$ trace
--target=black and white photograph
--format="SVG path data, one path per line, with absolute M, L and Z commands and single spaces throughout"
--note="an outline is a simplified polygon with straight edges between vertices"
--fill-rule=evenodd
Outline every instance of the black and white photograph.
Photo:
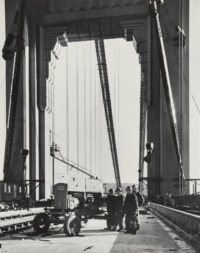
M 163 253 L 167 252 L 188 253 L 200 253 L 200 70 L 200 0 L 0 0 L 0 253 L 142 253 Z

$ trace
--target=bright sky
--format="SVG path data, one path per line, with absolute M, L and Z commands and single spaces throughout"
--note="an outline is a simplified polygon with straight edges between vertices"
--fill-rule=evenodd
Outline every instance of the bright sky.
M 100 83 L 94 42 L 89 42 L 69 43 L 69 46 L 61 51 L 59 60 L 57 63 L 55 75 L 55 135 L 55 141 L 61 148 L 63 155 L 92 171 L 97 176 L 108 182 L 114 181 L 114 176 L 110 149 L 101 92 L 101 87 Z M 139 60 L 132 43 L 126 42 L 123 38 L 118 40 L 105 40 L 105 46 L 110 90 L 117 147 L 119 164 L 122 182 L 137 183 L 138 173 L 138 158 L 139 154 L 138 150 L 139 144 L 139 104 L 140 82 L 140 69 Z M 65 88 L 67 75 L 68 75 L 68 109 L 69 124 L 63 121 L 63 108 L 67 108 L 65 98 L 61 99 L 63 93 L 66 94 Z M 68 67 L 66 67 L 66 55 L 67 57 Z M 70 130 L 66 134 L 66 129 Z M 65 146 L 68 141 L 68 147 Z M 84 100 L 86 104 L 84 108 Z M 68 134 L 69 137 L 65 139 Z
M 138 178 L 138 147 L 139 139 L 138 135 L 139 131 L 139 94 L 140 76 L 138 60 L 138 56 L 135 52 L 131 43 L 128 43 L 123 40 L 114 41 L 116 42 L 106 41 L 106 49 L 109 73 L 111 95 L 112 101 L 118 148 L 119 160 L 121 170 L 123 170 L 122 181 L 125 182 L 131 182 Z M 190 96 L 190 177 L 196 177 L 200 178 L 200 171 L 199 167 L 200 161 L 199 149 L 200 137 L 200 110 L 200 84 L 199 68 L 200 50 L 200 35 L 199 31 L 200 23 L 200 0 L 192 0 L 190 3 L 190 91 L 191 89 Z M 5 61 L 0 57 L 0 67 L 1 71 L 0 80 L 0 166 L 3 167 L 4 144 L 5 138 Z M 104 151 L 104 165 L 106 173 L 100 176 L 105 177 L 107 182 L 113 178 L 109 149 Z M 1 26 L 0 47 L 1 49 L 5 40 L 4 33 L 4 1 L 0 0 L 0 22 Z M 3 174 L 1 169 L 0 174 L 0 178 L 2 178 Z M 80 157 L 80 160 L 84 163 L 84 159 Z M 93 67 L 97 68 L 94 61 Z M 75 56 L 71 55 L 71 60 Z M 97 77 L 92 77 L 94 81 Z M 96 90 L 97 94 L 101 90 Z M 80 139 L 80 143 L 84 141 Z M 97 84 L 98 87 L 98 80 L 96 80 Z M 106 132 L 104 132 L 105 137 Z M 198 190 L 200 191 L 200 186 Z

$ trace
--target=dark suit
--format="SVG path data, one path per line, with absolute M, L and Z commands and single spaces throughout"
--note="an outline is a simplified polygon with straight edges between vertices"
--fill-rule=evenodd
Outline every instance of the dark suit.
M 108 195 L 107 198 L 107 214 L 108 212 L 107 221 L 107 225 L 108 229 L 110 229 L 114 226 L 116 226 L 115 212 L 116 210 L 116 197 L 113 195 Z
M 137 217 L 136 219 L 138 208 L 138 203 L 137 196 L 135 194 L 129 193 L 131 194 L 127 194 L 125 199 L 124 206 L 124 212 L 126 216 L 125 220 L 126 228 L 128 232 L 133 232 L 131 231 L 132 229 L 131 224 L 136 221 Z
M 123 229 L 123 218 L 124 214 L 123 211 L 124 199 L 123 195 L 118 195 L 120 196 L 116 196 L 116 216 L 117 224 L 119 227 L 119 229 Z

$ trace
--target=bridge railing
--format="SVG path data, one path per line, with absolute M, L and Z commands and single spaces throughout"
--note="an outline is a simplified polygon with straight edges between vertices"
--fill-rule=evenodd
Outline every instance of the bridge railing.
M 185 231 L 192 235 L 196 235 L 200 236 L 200 216 L 188 213 L 168 207 L 157 204 L 150 202 L 149 205 L 150 208 L 154 211 L 161 215 L 165 218 L 170 221 L 174 224 L 181 228 Z
M 199 208 L 200 210 L 200 194 L 192 194 L 190 195 L 174 196 L 173 197 L 173 198 L 175 201 L 176 206 L 181 207 L 187 205 L 191 207 L 192 208 Z

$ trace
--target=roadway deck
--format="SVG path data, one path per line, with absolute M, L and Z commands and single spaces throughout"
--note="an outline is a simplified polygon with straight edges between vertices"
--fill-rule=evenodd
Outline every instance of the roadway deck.
M 66 237 L 62 229 L 59 231 L 60 228 L 54 228 L 54 234 L 47 235 L 44 237 L 39 236 L 23 237 L 20 240 L 16 238 L 17 234 L 15 234 L 11 237 L 10 235 L 1 238 L 2 247 L 0 252 L 15 253 L 28 253 L 38 252 L 49 253 L 62 253 L 66 252 L 77 253 L 81 252 L 98 253 L 114 253 L 153 252 L 157 253 L 166 252 L 179 252 L 192 253 L 196 251 L 170 228 L 165 225 L 162 221 L 153 214 L 147 215 L 140 215 L 141 224 L 141 228 L 136 235 L 126 234 L 123 232 L 107 231 L 104 229 L 106 224 L 105 221 L 94 220 L 90 220 L 85 228 L 82 229 L 80 235 L 77 237 Z

